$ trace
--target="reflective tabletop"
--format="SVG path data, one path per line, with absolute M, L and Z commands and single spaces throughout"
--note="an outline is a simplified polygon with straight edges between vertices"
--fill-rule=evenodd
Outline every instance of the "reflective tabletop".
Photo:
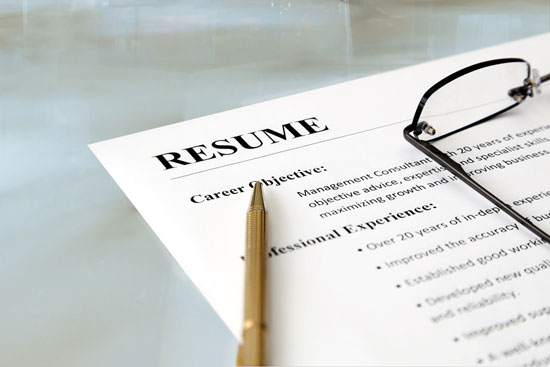
M 503 1 L 366 1 L 308 0 L 304 1 L 46 0 L 3 0 L 0 4 L 0 175 L 0 295 L 0 366 L 104 367 L 115 366 L 226 366 L 234 364 L 238 343 L 87 147 L 87 144 L 197 117 L 533 35 L 550 31 L 550 0 Z

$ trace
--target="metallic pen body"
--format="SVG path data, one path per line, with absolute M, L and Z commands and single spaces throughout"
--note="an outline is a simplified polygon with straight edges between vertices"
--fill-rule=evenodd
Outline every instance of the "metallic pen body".
M 265 225 L 265 210 L 260 183 L 256 183 L 249 208 L 246 217 L 245 269 L 245 280 L 244 313 L 242 336 L 242 343 L 239 347 L 237 364 L 243 366 L 256 366 L 263 365 L 264 361 L 265 304 L 266 262 Z

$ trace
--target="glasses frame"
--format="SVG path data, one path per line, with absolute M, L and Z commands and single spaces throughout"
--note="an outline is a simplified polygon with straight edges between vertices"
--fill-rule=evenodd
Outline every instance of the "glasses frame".
M 411 124 L 403 130 L 404 139 L 425 154 L 491 202 L 514 219 L 546 242 L 550 244 L 550 235 L 538 227 L 488 190 L 471 178 L 460 165 L 433 145 L 431 143 L 465 130 L 472 127 L 488 121 L 505 112 L 521 104 L 529 96 L 534 97 L 534 92 L 542 82 L 550 81 L 550 74 L 547 74 L 533 81 L 532 68 L 528 62 L 519 58 L 503 58 L 478 63 L 462 69 L 444 78 L 435 84 L 424 93 L 416 110 Z M 423 109 L 430 96 L 438 90 L 456 79 L 462 76 L 477 70 L 496 65 L 520 62 L 526 63 L 527 69 L 526 78 L 523 85 L 509 90 L 509 95 L 515 100 L 513 104 L 488 116 L 438 137 L 428 140 L 421 140 L 417 137 L 422 133 L 424 126 L 419 120 Z

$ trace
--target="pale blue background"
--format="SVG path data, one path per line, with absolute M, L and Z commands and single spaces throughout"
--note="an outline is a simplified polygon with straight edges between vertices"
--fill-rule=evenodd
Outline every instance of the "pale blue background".
M 21 0 L 0 0 L 0 366 L 104 367 L 117 366 L 226 366 L 234 364 L 237 342 L 86 146 L 90 143 L 282 96 L 544 32 L 550 31 L 550 0 L 513 1 L 283 1 Z

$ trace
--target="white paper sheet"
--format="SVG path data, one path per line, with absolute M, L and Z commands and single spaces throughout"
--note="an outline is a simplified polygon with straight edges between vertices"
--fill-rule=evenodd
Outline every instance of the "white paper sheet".
M 436 81 L 464 66 L 499 57 L 523 57 L 543 73 L 550 72 L 550 35 L 548 34 L 341 84 L 93 144 L 91 149 L 236 336 L 240 335 L 243 293 L 244 218 L 254 180 L 263 180 L 268 217 L 268 362 L 277 365 L 537 365 L 550 359 L 550 249 L 506 215 L 497 212 L 489 202 L 418 152 L 403 139 L 402 130 L 409 122 L 422 93 Z M 449 140 L 445 149 L 456 152 L 462 162 L 470 157 L 476 162 L 466 166 L 478 180 L 513 201 L 519 210 L 549 232 L 550 223 L 550 176 L 547 152 L 550 148 L 550 87 L 545 93 L 495 121 L 488 122 L 474 132 Z M 538 156 L 497 170 L 486 167 L 535 152 Z M 499 153 L 481 161 L 476 158 L 512 145 L 522 145 L 521 152 Z M 478 145 L 498 139 L 500 143 Z

